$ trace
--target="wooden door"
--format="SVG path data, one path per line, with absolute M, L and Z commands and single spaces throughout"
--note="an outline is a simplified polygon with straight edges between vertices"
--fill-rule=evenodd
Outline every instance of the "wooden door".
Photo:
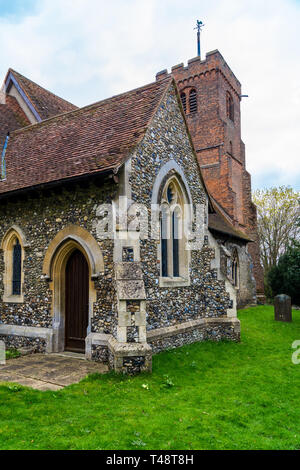
M 71 255 L 66 266 L 66 275 L 65 277 L 66 283 L 65 328 L 65 349 L 69 351 L 80 352 L 85 352 L 85 341 L 87 334 L 88 321 L 89 303 L 89 270 L 87 262 L 83 254 L 79 250 L 75 250 Z

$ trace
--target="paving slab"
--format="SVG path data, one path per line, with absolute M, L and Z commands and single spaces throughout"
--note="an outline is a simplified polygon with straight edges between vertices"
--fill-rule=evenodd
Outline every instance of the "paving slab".
M 4 366 L 0 366 L 0 382 L 8 382 L 15 383 L 38 390 L 43 391 L 49 390 L 54 391 L 60 390 L 67 386 L 78 383 L 90 374 L 98 373 L 103 374 L 108 372 L 108 366 L 98 363 L 86 361 L 82 356 L 74 357 L 70 355 L 59 355 L 53 354 L 47 355 L 38 354 L 9 360 Z

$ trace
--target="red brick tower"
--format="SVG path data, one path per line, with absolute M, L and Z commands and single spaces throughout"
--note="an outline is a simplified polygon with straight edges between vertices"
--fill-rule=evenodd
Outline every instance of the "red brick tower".
M 259 248 L 258 244 L 256 208 L 251 199 L 251 175 L 246 171 L 245 156 L 245 146 L 241 139 L 241 119 L 240 115 L 241 85 L 218 50 L 206 54 L 206 60 L 201 61 L 199 57 L 190 60 L 186 68 L 182 63 L 172 68 L 172 75 L 176 81 L 186 115 L 189 128 L 194 144 L 205 181 L 211 194 L 234 225 L 252 238 L 255 242 L 249 244 L 249 249 L 253 262 L 253 270 L 256 281 L 257 294 L 258 300 L 264 300 L 263 271 L 259 259 Z M 157 80 L 163 78 L 168 74 L 167 69 L 157 74 Z

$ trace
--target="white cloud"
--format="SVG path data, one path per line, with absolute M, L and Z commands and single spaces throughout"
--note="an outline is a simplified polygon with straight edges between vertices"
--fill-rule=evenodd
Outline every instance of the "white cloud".
M 300 4 L 292 0 L 216 0 L 206 1 L 190 0 L 185 4 L 178 0 L 83 0 L 39 0 L 38 7 L 32 13 L 17 20 L 10 18 L 2 19 L 0 10 L 0 40 L 2 45 L 0 73 L 4 76 L 7 68 L 11 66 L 60 95 L 79 105 L 83 105 L 135 87 L 154 80 L 156 72 L 193 57 L 196 52 L 196 39 L 193 27 L 197 19 L 202 19 L 206 24 L 203 41 L 205 51 L 219 49 L 242 83 L 244 91 L 250 97 L 242 103 L 243 137 L 246 144 L 248 167 L 256 184 L 289 184 L 300 187 L 300 146 L 299 133 L 300 111 L 300 88 L 299 84 L 300 58 L 298 27 L 300 23 Z

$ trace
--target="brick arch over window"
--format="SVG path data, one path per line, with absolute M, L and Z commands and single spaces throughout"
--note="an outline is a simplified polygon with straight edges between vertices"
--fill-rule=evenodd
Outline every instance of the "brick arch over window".
M 24 233 L 20 227 L 14 225 L 7 231 L 2 240 L 0 247 L 4 255 L 4 263 L 5 267 L 3 275 L 3 282 L 4 288 L 3 303 L 24 303 L 24 297 L 23 289 L 24 281 L 24 270 L 25 248 L 29 246 Z
M 198 111 L 198 94 L 196 88 L 186 87 L 181 91 L 180 96 L 184 111 L 187 115 L 190 114 L 197 113 Z

